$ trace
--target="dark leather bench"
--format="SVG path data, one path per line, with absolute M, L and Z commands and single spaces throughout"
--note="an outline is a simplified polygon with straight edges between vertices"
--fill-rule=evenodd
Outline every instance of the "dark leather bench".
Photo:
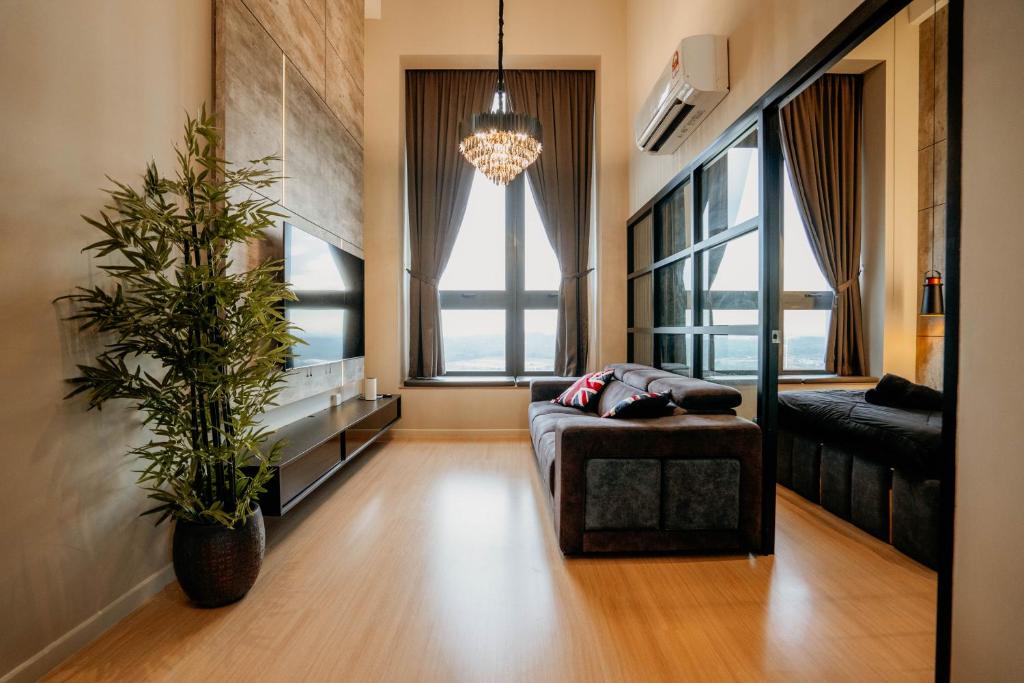
M 933 568 L 937 565 L 939 468 L 941 447 L 941 412 L 933 410 L 911 410 L 868 403 L 862 391 L 829 390 L 786 392 L 779 395 L 778 482 L 886 542 L 918 561 Z

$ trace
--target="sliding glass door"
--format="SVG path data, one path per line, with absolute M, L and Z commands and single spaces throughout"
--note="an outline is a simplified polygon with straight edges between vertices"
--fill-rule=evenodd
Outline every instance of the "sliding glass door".
M 697 167 L 653 205 L 650 211 L 629 226 L 629 359 L 680 374 L 714 380 L 756 380 L 758 373 L 760 263 L 760 195 L 758 131 L 753 127 L 714 157 Z
M 774 427 L 781 342 L 778 287 L 781 220 L 781 163 L 767 163 L 766 144 L 778 144 L 776 121 L 761 115 L 736 128 L 737 133 L 698 159 L 631 220 L 628 226 L 628 360 L 683 375 L 736 386 L 744 396 L 738 413 L 763 425 L 765 459 L 763 552 L 773 551 L 775 502 L 774 489 Z

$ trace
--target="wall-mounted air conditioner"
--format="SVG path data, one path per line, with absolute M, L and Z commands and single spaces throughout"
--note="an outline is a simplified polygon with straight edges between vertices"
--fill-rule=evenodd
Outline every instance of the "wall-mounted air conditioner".
M 657 154 L 667 154 L 673 152 L 719 102 L 729 93 L 728 45 L 726 36 L 700 35 L 682 39 L 655 86 L 638 113 L 635 125 L 636 144 L 641 150 Z

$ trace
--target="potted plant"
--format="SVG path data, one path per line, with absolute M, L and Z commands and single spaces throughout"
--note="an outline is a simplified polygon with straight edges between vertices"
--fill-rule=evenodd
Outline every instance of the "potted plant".
M 281 300 L 294 298 L 280 276 L 281 263 L 270 259 L 246 271 L 232 267 L 231 248 L 262 237 L 262 231 L 275 225 L 274 203 L 250 191 L 269 187 L 276 179 L 267 166 L 271 157 L 252 162 L 252 167 L 238 168 L 216 156 L 218 134 L 204 107 L 198 118 L 187 117 L 183 145 L 176 148 L 178 170 L 173 178 L 162 177 L 153 162 L 147 166 L 140 191 L 116 180 L 99 218 L 82 217 L 104 236 L 83 250 L 105 259 L 100 267 L 112 278 L 108 287 L 79 288 L 67 297 L 77 305 L 71 318 L 106 337 L 107 342 L 93 365 L 82 365 L 71 396 L 86 392 L 90 410 L 116 398 L 132 401 L 144 415 L 153 437 L 128 453 L 142 461 L 139 481 L 157 505 L 143 514 L 157 514 L 156 524 L 173 518 L 173 562 L 176 575 L 185 593 L 199 606 L 216 607 L 241 599 L 255 582 L 263 557 L 265 542 L 263 519 L 256 500 L 272 474 L 271 465 L 281 444 L 263 450 L 268 433 L 259 419 L 279 394 L 288 347 L 297 341 L 281 312 Z

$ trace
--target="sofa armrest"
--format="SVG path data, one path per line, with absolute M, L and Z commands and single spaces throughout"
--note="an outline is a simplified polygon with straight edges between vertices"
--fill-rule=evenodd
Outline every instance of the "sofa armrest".
M 555 377 L 532 378 L 530 385 L 531 402 L 545 401 L 549 401 L 557 397 L 574 383 L 577 378 Z
M 566 554 L 582 552 L 585 523 L 587 461 L 594 459 L 698 459 L 702 460 L 725 459 L 738 460 L 740 464 L 740 492 L 741 508 L 740 531 L 749 547 L 755 547 L 760 531 L 760 508 L 762 479 L 761 434 L 757 425 L 745 419 L 726 415 L 681 415 L 655 419 L 624 421 L 567 417 L 560 420 L 556 428 L 554 505 L 559 545 Z

